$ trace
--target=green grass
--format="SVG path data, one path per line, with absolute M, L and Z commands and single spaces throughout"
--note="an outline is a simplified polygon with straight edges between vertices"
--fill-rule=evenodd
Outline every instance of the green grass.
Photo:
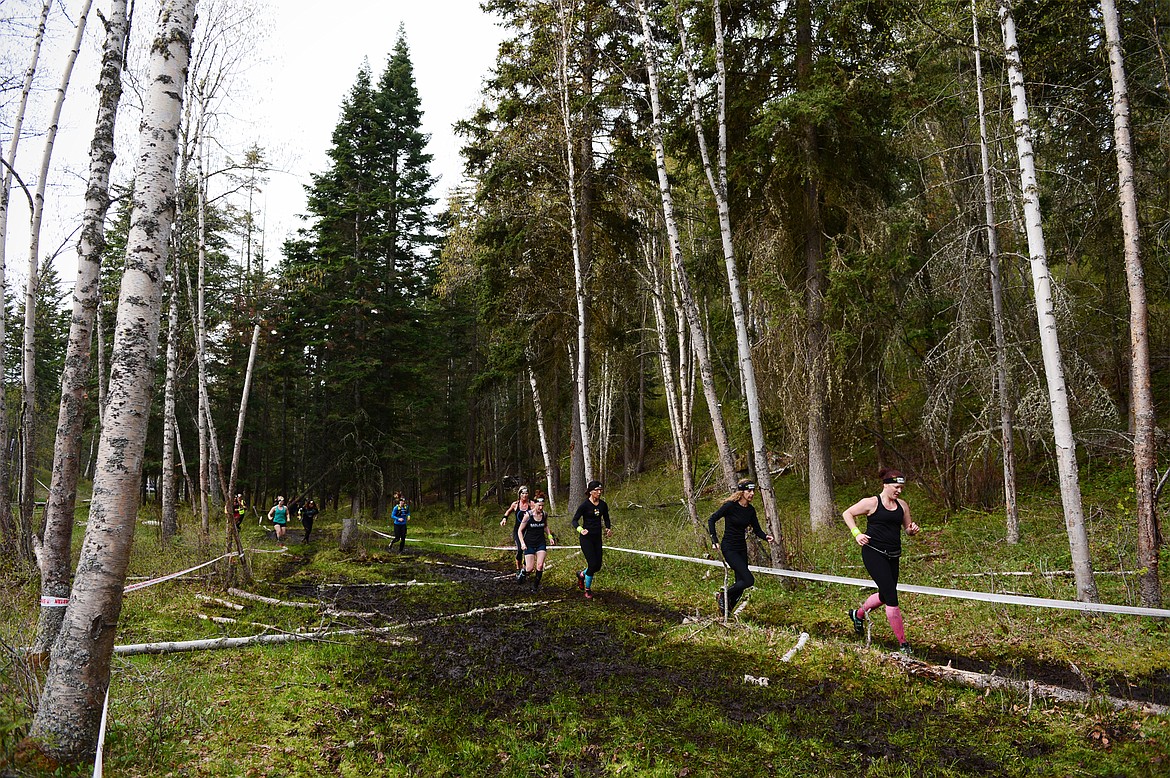
M 910 676 L 883 655 L 894 641 L 880 614 L 874 619 L 874 648 L 859 645 L 843 615 L 864 593 L 856 588 L 817 583 L 786 584 L 760 574 L 739 625 L 709 622 L 722 569 L 609 552 L 594 587 L 602 599 L 584 604 L 572 584 L 580 553 L 570 548 L 551 552 L 542 607 L 438 622 L 398 644 L 372 636 L 192 653 L 114 659 L 106 753 L 109 776 L 545 776 L 757 776 L 1160 775 L 1170 769 L 1169 719 L 1115 712 L 1103 704 L 1055 705 L 1014 692 L 984 692 Z M 1158 688 L 1165 697 L 1170 679 L 1170 624 L 1156 620 L 993 605 L 904 594 L 908 638 L 934 662 L 966 661 L 1022 678 L 1066 676 L 1070 687 L 1086 678 L 1099 689 Z M 410 531 L 412 554 L 397 556 L 371 534 L 356 553 L 336 550 L 341 518 L 327 511 L 316 522 L 321 537 L 308 546 L 291 542 L 288 554 L 251 554 L 251 591 L 288 600 L 312 600 L 313 587 L 326 583 L 432 582 L 440 585 L 380 590 L 391 621 L 463 612 L 485 604 L 533 602 L 507 579 L 470 585 L 437 561 L 508 571 L 510 552 L 444 548 L 440 542 L 493 546 L 509 539 L 493 505 L 467 514 L 416 508 Z M 964 578 L 955 573 L 1067 569 L 1067 538 L 1051 494 L 1025 495 L 1022 544 L 1004 544 L 1002 514 L 970 512 L 945 515 L 912 488 L 907 495 L 924 532 L 907 546 L 902 582 L 1072 598 L 1068 577 Z M 256 634 L 260 622 L 284 630 L 357 622 L 312 611 L 244 601 L 223 594 L 224 570 L 209 567 L 199 576 L 126 595 L 118 643 Z M 616 531 L 611 544 L 696 556 L 708 553 L 705 536 L 691 525 L 662 473 L 607 492 Z M 0 758 L 8 758 L 27 725 L 37 685 L 14 648 L 30 643 L 35 626 L 36 577 L 11 562 L 3 571 L 3 670 L 0 676 Z M 1133 569 L 1134 550 L 1115 501 L 1125 478 L 1105 474 L 1085 486 L 1096 569 Z M 189 519 L 180 538 L 164 547 L 154 526 L 139 524 L 130 575 L 157 575 L 222 554 L 222 541 L 202 542 Z M 842 526 L 800 542 L 807 570 L 865 578 L 855 546 Z M 794 525 L 808 508 L 797 481 L 787 477 L 779 482 L 781 513 Z M 1136 604 L 1134 581 L 1120 575 L 1098 578 L 1104 601 Z M 245 547 L 277 547 L 254 522 L 244 524 Z M 237 613 L 194 598 L 196 593 L 238 600 L 246 609 Z M 779 661 L 804 630 L 813 637 L 790 664 Z M 871 491 L 856 487 L 837 494 L 842 505 Z M 238 624 L 214 624 L 200 614 L 236 617 Z M 770 679 L 767 687 L 744 684 L 745 674 Z M 699 506 L 703 522 L 717 503 L 710 498 Z M 563 515 L 552 525 L 567 540 Z

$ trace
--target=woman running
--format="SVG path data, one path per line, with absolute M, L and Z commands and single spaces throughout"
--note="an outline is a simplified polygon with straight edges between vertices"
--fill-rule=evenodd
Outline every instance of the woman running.
M 512 531 L 513 541 L 516 549 L 515 560 L 517 572 L 517 582 L 522 582 L 526 576 L 524 568 L 524 556 L 520 544 L 518 532 L 521 523 L 526 515 L 532 508 L 532 503 L 529 499 L 529 491 L 527 486 L 520 486 L 518 492 L 518 497 L 505 512 L 499 526 L 504 526 L 510 514 L 515 513 L 515 520 Z
M 526 575 L 533 574 L 532 592 L 536 593 L 539 589 L 543 572 L 549 540 L 547 530 L 547 518 L 543 508 L 544 500 L 542 492 L 538 490 L 535 494 L 535 498 L 532 510 L 528 512 L 518 528 L 518 535 L 524 557 L 524 571 Z
M 754 577 L 748 567 L 746 535 L 749 529 L 759 538 L 772 542 L 773 536 L 765 533 L 760 526 L 755 508 L 751 504 L 755 493 L 756 483 L 749 481 L 740 481 L 736 488 L 708 520 L 708 526 L 714 548 L 719 548 L 728 566 L 734 571 L 735 579 L 734 584 L 726 590 L 726 599 L 722 590 L 716 593 L 716 601 L 720 614 L 725 618 L 735 611 L 735 607 L 743 592 L 754 585 Z M 721 518 L 725 519 L 725 532 L 721 543 L 716 533 L 716 522 Z
M 603 487 L 600 481 L 591 481 L 588 485 L 588 497 L 578 508 L 572 519 L 572 526 L 580 536 L 580 545 L 587 564 L 585 568 L 577 573 L 578 588 L 584 590 L 585 599 L 593 599 L 591 588 L 593 578 L 602 567 L 602 536 L 608 537 L 612 536 L 612 528 L 607 504 L 601 498 Z
M 398 550 L 400 554 L 405 552 L 405 544 L 408 522 L 410 518 L 410 509 L 405 497 L 400 495 L 397 505 L 392 509 L 391 514 L 394 536 L 389 546 L 392 551 L 396 542 L 399 546 Z
M 278 496 L 276 503 L 270 510 L 267 517 L 274 523 L 277 540 L 281 543 L 284 543 L 289 510 L 282 496 Z
M 905 530 L 908 536 L 919 533 L 919 526 L 912 521 L 908 504 L 899 497 L 906 483 L 902 472 L 884 467 L 878 472 L 883 485 L 881 495 L 862 499 L 843 513 L 843 518 L 861 549 L 863 564 L 878 587 L 878 592 L 870 596 L 859 608 L 848 611 L 857 636 L 864 636 L 867 613 L 881 605 L 885 606 L 887 619 L 899 643 L 899 651 L 908 656 L 912 655 L 911 647 L 906 640 L 903 619 L 898 602 L 897 587 L 901 549 L 901 530 Z M 864 532 L 857 526 L 856 519 L 862 516 L 867 516 L 867 525 Z

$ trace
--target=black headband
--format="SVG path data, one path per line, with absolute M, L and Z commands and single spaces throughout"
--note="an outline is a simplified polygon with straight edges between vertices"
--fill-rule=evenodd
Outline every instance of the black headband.
M 905 478 L 902 476 L 896 476 L 883 479 L 882 484 L 898 484 L 905 485 Z

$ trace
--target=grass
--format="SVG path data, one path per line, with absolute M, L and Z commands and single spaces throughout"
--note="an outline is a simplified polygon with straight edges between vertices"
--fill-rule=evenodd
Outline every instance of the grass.
M 449 548 L 438 542 L 491 546 L 507 541 L 493 508 L 468 514 L 416 509 L 410 555 L 392 555 L 375 535 L 355 554 L 336 550 L 341 519 L 328 511 L 318 517 L 314 544 L 290 543 L 289 554 L 252 554 L 253 592 L 290 600 L 325 600 L 339 609 L 382 612 L 376 623 L 409 621 L 500 604 L 531 606 L 404 629 L 405 644 L 369 636 L 195 653 L 115 658 L 105 756 L 108 776 L 611 776 L 793 776 L 1160 775 L 1170 770 L 1169 718 L 1115 712 L 1104 704 L 1054 705 L 1013 692 L 978 691 L 908 675 L 883 653 L 895 644 L 882 616 L 874 618 L 874 647 L 859 645 L 843 615 L 863 594 L 855 588 L 758 576 L 740 623 L 726 626 L 713 622 L 713 593 L 722 582 L 721 569 L 607 551 L 594 603 L 585 603 L 573 586 L 580 553 L 570 548 L 551 552 L 545 590 L 535 597 L 502 578 L 511 566 L 510 552 Z M 931 661 L 1107 691 L 1122 696 L 1170 698 L 1170 626 L 1164 621 L 1001 606 L 905 594 L 908 637 Z M 1068 577 L 961 578 L 969 572 L 1067 570 L 1067 539 L 1049 494 L 1024 499 L 1022 544 L 1003 544 L 1003 516 L 973 512 L 945 515 L 911 490 L 908 497 L 924 532 L 906 548 L 902 582 L 1073 597 Z M 194 598 L 196 593 L 225 598 L 219 571 L 127 594 L 118 643 L 256 634 L 258 622 L 290 630 L 359 620 L 237 599 L 246 609 L 237 613 Z M 7 759 L 27 727 L 38 676 L 22 667 L 16 647 L 29 644 L 35 627 L 36 579 L 11 563 L 2 572 L 4 671 L 0 676 L 0 759 Z M 607 493 L 616 529 L 611 544 L 696 556 L 709 552 L 706 540 L 673 502 L 668 481 L 660 474 Z M 1133 569 L 1134 553 L 1117 500 L 1117 476 L 1106 474 L 1085 488 L 1097 569 Z M 154 527 L 140 523 L 130 575 L 152 575 L 178 570 L 219 554 L 220 542 L 207 544 L 191 531 L 164 547 Z M 864 578 L 848 535 L 842 527 L 800 541 L 805 569 Z M 1123 575 L 1098 578 L 1105 601 L 1136 603 L 1134 582 Z M 791 523 L 807 509 L 797 484 L 780 481 L 781 512 Z M 245 547 L 276 548 L 259 526 L 244 523 Z M 413 580 L 436 586 L 326 588 L 322 584 L 404 583 Z M 813 636 L 790 664 L 779 661 L 803 631 Z M 238 624 L 217 624 L 198 618 L 200 613 L 238 618 Z M 768 678 L 767 687 L 744 683 L 744 675 Z M 717 504 L 711 499 L 699 507 L 703 520 Z M 841 503 L 868 492 L 845 489 Z

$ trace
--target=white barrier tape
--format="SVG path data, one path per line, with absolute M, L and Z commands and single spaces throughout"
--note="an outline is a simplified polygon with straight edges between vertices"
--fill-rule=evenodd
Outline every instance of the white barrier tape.
M 93 778 L 102 778 L 103 772 L 103 760 L 104 740 L 106 729 L 108 715 L 109 695 L 109 687 L 107 687 L 99 727 L 94 766 Z
M 392 539 L 393 536 L 384 533 L 371 527 L 363 525 L 365 529 L 385 539 Z
M 124 593 L 128 593 L 174 579 L 203 568 L 211 565 L 223 559 L 236 556 L 238 552 L 231 552 L 199 565 L 177 572 L 153 579 L 133 584 L 124 588 Z
M 41 607 L 67 607 L 69 603 L 69 597 L 58 597 L 41 595 L 40 602 Z
M 245 550 L 246 553 L 271 553 L 280 554 L 287 553 L 288 549 L 287 548 L 273 549 L 264 549 L 250 548 Z
M 959 599 L 1096 613 L 1108 613 L 1170 618 L 1170 610 L 1132 606 L 1106 604 L 980 592 L 933 587 L 898 584 L 899 591 Z M 758 573 L 805 580 L 849 585 L 865 588 L 875 588 L 871 580 L 771 568 L 752 565 L 748 569 Z M 722 567 L 721 561 L 609 546 L 608 550 Z

